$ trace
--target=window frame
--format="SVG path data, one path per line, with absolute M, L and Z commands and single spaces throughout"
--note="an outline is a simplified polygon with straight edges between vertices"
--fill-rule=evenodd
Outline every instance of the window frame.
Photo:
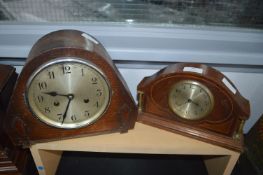
M 76 23 L 68 24 L 40 23 L 29 24 L 23 23 L 22 24 L 16 23 L 0 22 L 0 57 L 19 58 L 26 58 L 28 53 L 34 42 L 45 34 L 55 30 L 66 29 L 74 29 L 89 33 L 101 41 L 111 56 L 113 60 L 130 61 L 165 62 L 198 62 L 212 64 L 252 65 L 263 66 L 263 30 L 226 27 L 219 27 L 182 25 L 176 25 L 173 27 L 169 27 L 153 25 L 115 24 L 98 24 L 94 23 L 80 24 Z

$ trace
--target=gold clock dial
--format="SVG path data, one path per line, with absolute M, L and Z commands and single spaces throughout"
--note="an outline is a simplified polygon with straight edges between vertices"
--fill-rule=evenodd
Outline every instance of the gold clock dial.
M 169 94 L 169 105 L 173 112 L 179 116 L 180 117 L 189 120 L 196 120 L 201 119 L 207 116 L 211 111 L 213 109 L 214 103 L 213 95 L 207 87 L 199 82 L 190 80 L 183 80 L 185 81 L 180 81 L 172 86 L 172 87 Z
M 78 128 L 95 122 L 105 111 L 110 101 L 111 92 L 105 76 L 99 69 L 90 63 L 76 58 L 59 58 L 54 61 L 49 62 L 38 69 L 30 78 L 27 84 L 26 100 L 32 112 L 42 121 L 50 125 L 61 128 Z

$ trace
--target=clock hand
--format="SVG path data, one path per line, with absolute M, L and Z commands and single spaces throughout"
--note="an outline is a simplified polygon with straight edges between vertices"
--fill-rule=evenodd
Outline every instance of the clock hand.
M 185 102 L 184 102 L 178 105 L 178 107 L 180 107 L 190 102 L 187 101 Z
M 199 106 L 199 104 L 195 102 L 192 100 L 191 99 L 191 103 L 192 103 L 197 106 Z
M 187 100 L 180 104 L 177 104 L 178 107 L 180 107 L 188 103 L 189 103 L 189 99 L 187 99 Z
M 50 91 L 52 92 L 43 92 L 43 93 L 54 97 L 57 96 L 64 96 L 69 98 L 69 95 L 71 94 L 65 95 L 67 94 L 60 94 L 55 91 Z
M 179 106 L 179 107 L 184 105 L 188 103 L 192 103 L 197 106 L 199 106 L 199 104 L 195 102 L 191 99 L 189 98 L 190 99 L 186 99 L 188 100 L 183 103 L 177 106 Z
M 74 96 L 73 94 L 72 94 L 65 95 L 68 97 L 68 101 L 65 111 L 63 115 L 62 123 L 60 124 L 63 124 L 65 119 L 67 115 L 68 109 L 71 101 L 73 100 Z

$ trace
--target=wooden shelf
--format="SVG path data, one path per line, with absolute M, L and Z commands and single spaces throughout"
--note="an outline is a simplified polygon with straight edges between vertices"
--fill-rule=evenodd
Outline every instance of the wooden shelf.
M 133 153 L 156 154 L 167 154 L 190 155 L 203 155 L 205 164 L 210 175 L 230 175 L 239 157 L 240 153 L 221 147 L 183 136 L 178 134 L 176 134 L 146 125 L 140 123 L 136 123 L 135 128 L 124 134 L 117 133 L 94 136 L 50 142 L 34 144 L 30 149 L 36 165 L 40 175 L 55 175 L 56 170 L 60 160 L 63 151 L 74 151 L 97 152 L 122 153 Z

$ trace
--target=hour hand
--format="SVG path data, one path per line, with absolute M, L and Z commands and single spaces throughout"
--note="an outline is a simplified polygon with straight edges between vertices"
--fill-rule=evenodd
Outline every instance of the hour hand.
M 52 92 L 43 92 L 43 93 L 54 97 L 57 96 L 63 96 L 68 97 L 68 95 L 62 94 L 60 94 L 55 91 L 50 91 Z
M 187 99 L 186 101 L 178 105 L 179 107 L 184 105 L 188 103 L 191 103 L 193 101 L 191 99 Z

